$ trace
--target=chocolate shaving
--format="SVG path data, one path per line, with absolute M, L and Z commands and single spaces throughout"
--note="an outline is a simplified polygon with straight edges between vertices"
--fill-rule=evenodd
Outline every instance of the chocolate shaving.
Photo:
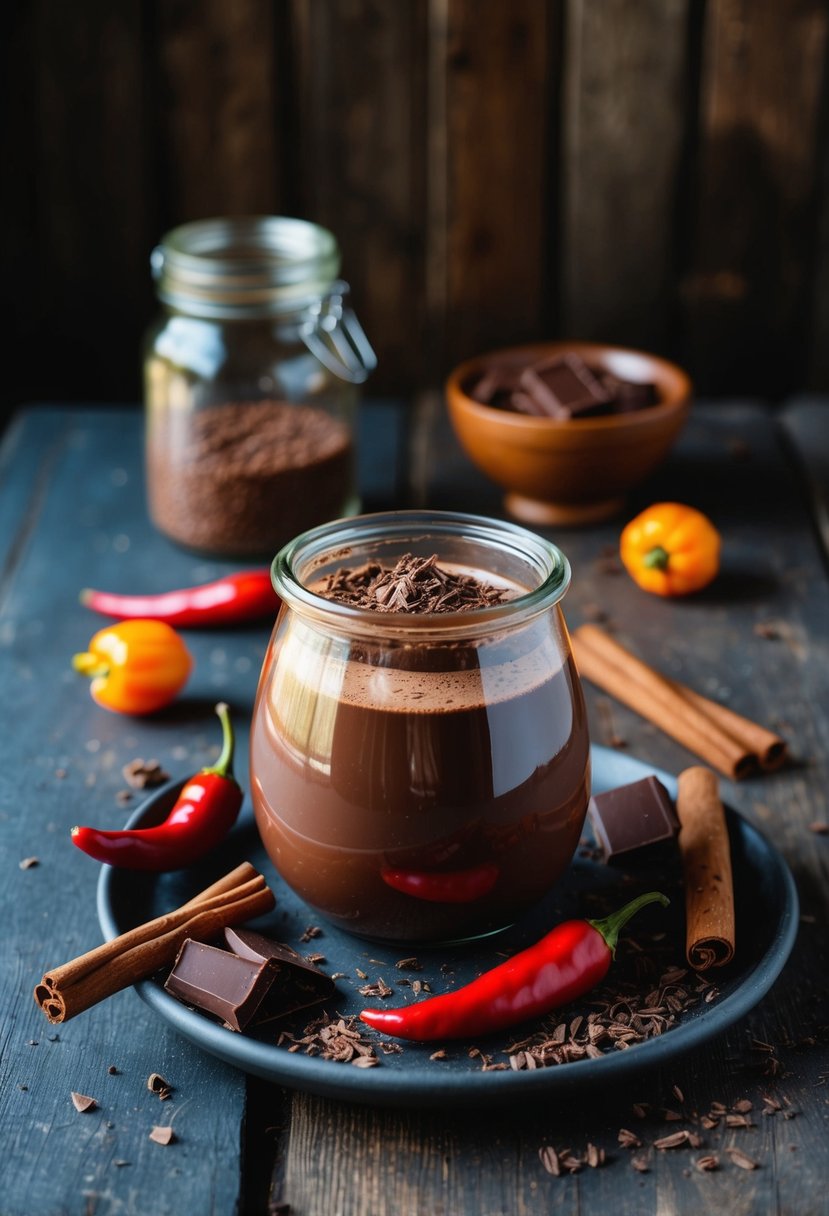
M 325 597 L 350 606 L 385 613 L 403 612 L 409 614 L 440 614 L 469 611 L 499 604 L 511 597 L 509 591 L 484 582 L 470 575 L 459 574 L 439 567 L 436 553 L 424 558 L 405 554 L 392 569 L 373 562 L 356 569 L 343 568 L 326 577 L 319 593 Z
M 561 1170 L 558 1154 L 552 1146 L 542 1146 L 538 1151 L 539 1159 L 544 1169 L 553 1176 L 560 1176 Z
M 158 1073 L 152 1073 L 147 1080 L 147 1088 L 158 1096 L 161 1100 L 165 1100 L 169 1098 L 172 1092 L 173 1087 Z
M 654 1147 L 659 1150 L 664 1151 L 669 1150 L 687 1145 L 694 1147 L 699 1147 L 700 1143 L 699 1137 L 686 1129 L 683 1129 L 654 1141 Z
M 40 864 L 39 859 L 35 856 L 23 858 L 19 863 L 19 868 L 22 870 L 27 870 L 35 867 Z
M 325 1013 L 305 1026 L 303 1037 L 297 1039 L 288 1031 L 282 1032 L 277 1041 L 278 1045 L 286 1045 L 289 1052 L 304 1050 L 304 1054 L 342 1063 L 351 1063 L 357 1057 L 375 1057 L 374 1045 L 363 1037 L 355 1024 L 357 1019 L 352 1017 L 347 1020 L 341 1017 L 334 1021 Z
M 398 960 L 395 964 L 396 969 L 401 970 L 422 971 L 422 965 L 415 956 Z
M 97 1100 L 93 1097 L 87 1096 L 71 1090 L 70 1096 L 73 1104 L 76 1110 L 81 1113 L 85 1113 L 96 1109 L 98 1105 Z
M 351 1060 L 351 1064 L 356 1067 L 363 1068 L 368 1068 L 378 1066 L 380 1063 L 379 1059 L 375 1056 L 363 1055 L 359 1055 Z
M 718 1169 L 720 1164 L 719 1157 L 715 1154 L 709 1154 L 699 1158 L 694 1162 L 695 1168 L 702 1172 L 709 1172 Z
M 393 995 L 393 989 L 386 984 L 380 976 L 377 981 L 363 985 L 358 990 L 361 995 L 369 997 L 386 998 Z
M 759 1163 L 738 1148 L 732 1147 L 727 1147 L 725 1151 L 728 1153 L 734 1165 L 745 1170 L 753 1170 L 759 1168 Z
M 596 1146 L 588 1141 L 586 1153 L 586 1163 L 591 1168 L 599 1168 L 605 1164 L 606 1158 L 605 1150 Z
M 149 1134 L 149 1139 L 160 1145 L 165 1146 L 169 1145 L 174 1142 L 176 1138 L 172 1126 L 154 1126 Z
M 170 780 L 169 774 L 163 770 L 158 760 L 153 759 L 146 761 L 141 758 L 137 758 L 122 767 L 122 775 L 128 786 L 133 789 L 140 790 L 157 787 Z

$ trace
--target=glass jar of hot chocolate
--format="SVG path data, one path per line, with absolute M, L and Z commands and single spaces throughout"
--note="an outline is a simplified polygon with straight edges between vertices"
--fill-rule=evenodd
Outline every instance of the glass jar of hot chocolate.
M 163 311 L 145 338 L 146 473 L 150 515 L 158 528 L 173 540 L 193 550 L 219 555 L 269 557 L 300 531 L 359 510 L 355 473 L 355 416 L 358 388 L 375 365 L 375 356 L 348 302 L 348 285 L 339 279 L 340 254 L 333 234 L 315 224 L 292 218 L 255 216 L 202 220 L 176 228 L 164 236 L 150 259 Z
M 282 603 L 261 674 L 251 729 L 251 787 L 256 820 L 266 851 L 282 878 L 318 913 L 358 936 L 401 945 L 452 943 L 494 933 L 513 923 L 548 892 L 571 861 L 580 837 L 589 797 L 589 743 L 585 707 L 560 604 L 570 581 L 569 562 L 554 545 L 517 525 L 465 515 L 436 512 L 395 512 L 341 521 L 309 531 L 283 548 L 273 563 L 272 578 Z

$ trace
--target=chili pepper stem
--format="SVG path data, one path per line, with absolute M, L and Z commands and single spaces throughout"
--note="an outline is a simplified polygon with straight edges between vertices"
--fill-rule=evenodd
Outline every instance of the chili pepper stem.
M 664 571 L 668 569 L 670 559 L 670 555 L 666 549 L 661 546 L 655 546 L 646 553 L 642 559 L 643 564 L 646 568 Z
M 230 718 L 229 708 L 226 703 L 220 702 L 214 708 L 221 721 L 223 735 L 222 750 L 216 764 L 202 770 L 203 773 L 212 774 L 234 780 L 233 771 L 233 759 L 235 743 L 233 728 Z
M 108 675 L 109 671 L 109 665 L 100 661 L 100 657 L 88 652 L 84 652 L 75 654 L 72 659 L 72 665 L 75 670 L 91 678 L 95 678 Z
M 659 902 L 665 907 L 671 902 L 663 893 L 654 891 L 643 894 L 635 898 L 623 907 L 607 917 L 599 920 L 589 920 L 588 923 L 602 935 L 614 958 L 619 934 L 624 925 L 643 907 L 650 903 Z

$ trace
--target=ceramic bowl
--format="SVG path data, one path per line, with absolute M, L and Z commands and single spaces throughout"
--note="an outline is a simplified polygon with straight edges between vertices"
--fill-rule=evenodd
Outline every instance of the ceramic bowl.
M 643 481 L 661 464 L 689 416 L 693 387 L 687 374 L 675 364 L 650 353 L 593 342 L 562 341 L 540 343 L 490 352 L 462 363 L 447 377 L 446 394 L 449 417 L 461 445 L 474 464 L 506 491 L 504 502 L 508 513 L 529 524 L 583 525 L 609 518 L 623 509 L 627 493 Z M 563 421 L 523 414 L 477 402 L 467 392 L 490 365 L 521 364 L 567 352 L 578 354 L 592 367 L 600 367 L 627 381 L 655 383 L 659 404 L 633 412 Z

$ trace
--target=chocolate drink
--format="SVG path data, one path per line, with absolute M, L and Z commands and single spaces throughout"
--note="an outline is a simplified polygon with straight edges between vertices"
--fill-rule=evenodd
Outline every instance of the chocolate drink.
M 362 936 L 405 944 L 458 941 L 504 928 L 547 892 L 572 859 L 582 829 L 589 792 L 589 745 L 583 698 L 571 660 L 562 661 L 560 640 L 546 613 L 520 630 L 474 644 L 388 647 L 323 636 L 303 620 L 290 616 L 280 624 L 260 685 L 251 732 L 251 784 L 257 823 L 266 849 L 281 875 L 300 896 L 330 920 Z

